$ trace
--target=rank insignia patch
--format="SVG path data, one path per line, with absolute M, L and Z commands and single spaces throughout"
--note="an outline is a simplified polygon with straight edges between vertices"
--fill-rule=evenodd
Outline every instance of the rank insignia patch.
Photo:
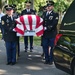
M 2 25 L 4 25 L 4 21 L 2 21 Z
M 55 18 L 58 20 L 58 17 Z

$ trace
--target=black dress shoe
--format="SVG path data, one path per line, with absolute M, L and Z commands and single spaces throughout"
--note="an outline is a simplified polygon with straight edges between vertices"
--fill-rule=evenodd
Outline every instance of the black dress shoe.
M 49 65 L 53 65 L 53 62 L 49 62 Z
M 33 52 L 31 48 L 30 52 Z
M 27 52 L 27 50 L 24 51 Z
M 27 49 L 25 49 L 25 52 L 27 52 Z
M 11 62 L 9 62 L 5 65 L 11 65 Z
M 47 61 L 45 61 L 44 64 L 49 64 L 49 62 Z
M 42 52 L 41 57 L 44 57 L 44 53 L 43 54 Z
M 12 62 L 11 65 L 15 65 L 16 63 L 17 62 Z

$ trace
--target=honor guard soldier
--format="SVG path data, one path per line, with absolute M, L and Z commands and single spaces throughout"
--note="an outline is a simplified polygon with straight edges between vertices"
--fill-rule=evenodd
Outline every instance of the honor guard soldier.
M 45 55 L 45 64 L 51 64 L 49 65 L 53 64 L 53 50 L 55 37 L 57 33 L 57 26 L 59 17 L 58 13 L 54 12 L 53 10 L 54 6 L 54 2 L 53 1 L 49 1 L 51 2 L 47 4 L 47 10 L 48 11 L 44 12 L 43 17 L 44 23 L 43 21 L 44 31 L 42 42 L 43 48 Z M 49 48 L 50 46 L 50 50 L 49 52 Z
M 16 27 L 16 22 L 15 21 L 16 17 L 14 16 L 13 15 L 13 7 L 10 5 L 6 5 L 5 7 L 6 11 L 6 15 L 1 18 L 1 20 L 2 26 L 4 30 L 4 34 L 3 34 L 6 48 L 7 58 L 7 65 L 11 65 L 9 64 L 13 65 L 16 64 L 16 41 L 17 39 L 16 32 L 13 31 L 13 28 Z
M 26 1 L 25 3 L 26 5 L 26 9 L 22 11 L 21 16 L 24 15 L 36 14 L 34 13 L 36 12 L 32 9 L 30 9 L 31 2 L 30 1 Z M 25 52 L 27 52 L 28 48 L 28 36 L 24 36 L 24 40 L 25 48 Z M 33 46 L 33 36 L 29 36 L 30 42 L 30 52 L 32 52 Z
M 18 35 L 17 37 L 17 54 L 19 58 L 20 54 L 20 42 L 19 41 L 20 37 Z M 14 4 L 12 4 L 13 10 L 13 15 L 18 18 L 20 15 L 20 14 L 16 12 L 16 5 Z

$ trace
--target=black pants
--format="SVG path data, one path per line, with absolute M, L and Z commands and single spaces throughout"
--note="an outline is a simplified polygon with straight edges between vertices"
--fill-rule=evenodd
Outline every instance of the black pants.
M 24 39 L 25 49 L 28 49 L 28 37 L 29 37 L 30 43 L 30 49 L 33 49 L 33 36 L 28 36 L 24 36 Z

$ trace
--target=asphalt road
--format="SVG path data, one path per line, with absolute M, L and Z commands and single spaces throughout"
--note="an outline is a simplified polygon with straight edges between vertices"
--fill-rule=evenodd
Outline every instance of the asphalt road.
M 42 63 L 44 63 L 44 59 L 43 61 L 41 57 L 42 49 L 39 45 L 39 47 L 35 46 L 34 45 L 34 49 L 32 53 L 29 52 L 25 53 L 24 50 L 24 44 L 22 43 L 20 43 L 20 50 L 21 48 L 20 56 L 17 61 L 17 64 L 13 66 L 9 65 L 6 65 L 6 52 L 4 44 L 4 41 L 2 40 L 0 40 L 0 75 L 68 75 L 68 74 L 62 71 L 57 69 L 54 64 L 52 65 L 46 65 Z

